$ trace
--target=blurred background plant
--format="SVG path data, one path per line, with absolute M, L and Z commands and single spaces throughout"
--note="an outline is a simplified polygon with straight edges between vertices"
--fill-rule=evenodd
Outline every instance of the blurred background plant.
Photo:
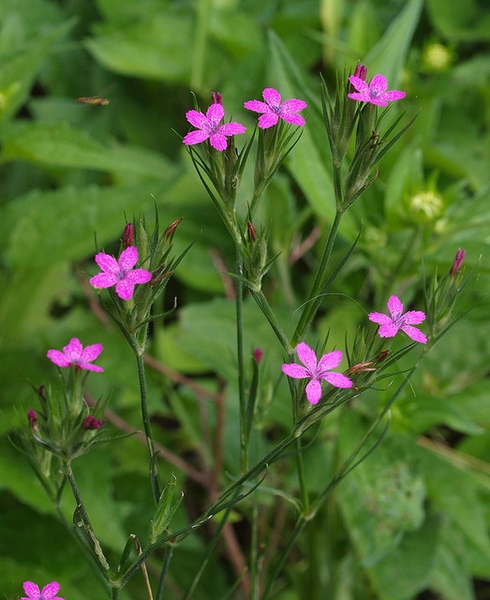
M 0 242 L 1 246 L 0 331 L 1 348 L 0 579 L 4 595 L 16 596 L 23 580 L 60 581 L 65 599 L 92 598 L 98 582 L 74 548 L 21 454 L 10 445 L 9 436 L 36 400 L 31 386 L 53 378 L 53 367 L 45 357 L 47 348 L 60 348 L 72 337 L 103 345 L 104 377 L 89 378 L 89 394 L 95 399 L 111 396 L 103 419 L 116 435 L 139 428 L 139 395 L 133 360 L 116 327 L 100 312 L 87 279 L 98 271 L 93 261 L 96 247 L 115 255 L 125 223 L 140 212 L 153 219 L 156 205 L 164 226 L 186 216 L 173 240 L 177 256 L 195 242 L 169 283 L 159 313 L 178 306 L 171 319 L 153 324 L 145 361 L 150 369 L 148 398 L 163 481 L 174 475 L 186 495 L 176 515 L 178 524 L 186 526 L 215 498 L 223 472 L 235 474 L 239 459 L 233 285 L 234 248 L 197 175 L 180 139 L 188 130 L 184 112 L 194 107 L 191 92 L 207 107 L 213 90 L 221 92 L 232 117 L 252 130 L 256 117 L 242 108 L 244 100 L 259 98 L 263 87 L 275 87 L 287 98 L 303 98 L 308 104 L 302 138 L 265 191 L 253 224 L 268 231 L 269 256 L 279 255 L 264 280 L 264 290 L 283 327 L 292 335 L 296 310 L 312 287 L 311 277 L 336 209 L 319 96 L 319 72 L 330 89 L 361 60 L 372 75 L 383 72 L 391 88 L 405 90 L 405 121 L 419 115 L 408 132 L 381 161 L 378 179 L 344 216 L 332 262 L 339 262 L 364 226 L 358 246 L 315 321 L 317 340 L 329 333 L 329 345 L 343 347 L 366 319 L 365 310 L 383 310 L 391 293 L 421 309 L 430 273 L 448 273 L 458 247 L 466 249 L 465 269 L 475 269 L 477 285 L 467 287 L 463 310 L 471 308 L 423 363 L 393 407 L 389 432 L 377 450 L 338 487 L 313 528 L 306 528 L 271 596 L 283 600 L 447 598 L 453 600 L 487 599 L 490 576 L 490 443 L 488 306 L 489 185 L 490 9 L 484 0 L 326 0 L 267 2 L 260 0 L 146 0 L 132 4 L 117 0 L 3 0 L 0 6 Z M 148 525 L 141 516 L 152 512 L 145 447 L 135 436 L 101 447 L 76 462 L 91 514 L 107 555 L 119 554 L 129 531 L 143 536 Z M 225 597 L 244 567 L 242 550 L 257 544 L 267 567 L 293 527 L 295 511 L 273 488 L 296 489 L 297 481 L 284 460 L 269 473 L 269 493 L 262 492 L 260 522 L 274 525 L 254 531 L 250 526 L 253 503 L 240 505 L 194 595 L 198 600 Z M 245 299 L 244 349 L 249 357 L 260 347 L 260 394 L 256 403 L 257 434 L 250 451 L 260 456 L 292 425 L 288 387 L 279 370 L 286 357 L 250 298 Z M 306 481 L 311 494 L 321 489 L 363 435 L 391 391 L 372 391 L 323 422 L 304 455 Z M 212 522 L 178 548 L 170 567 L 167 593 L 178 599 L 195 574 L 216 525 Z M 127 600 L 146 598 L 140 575 L 120 595 Z M 245 216 L 254 173 L 243 181 L 237 201 Z M 150 576 L 157 572 L 158 554 L 147 563 Z M 66 502 L 66 516 L 70 521 L 74 506 Z

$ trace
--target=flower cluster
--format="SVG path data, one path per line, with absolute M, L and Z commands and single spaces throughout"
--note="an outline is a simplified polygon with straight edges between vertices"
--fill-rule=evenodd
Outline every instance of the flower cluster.
M 325 380 L 333 386 L 339 388 L 351 388 L 355 386 L 348 376 L 331 370 L 338 366 L 342 359 L 342 352 L 338 350 L 325 354 L 318 361 L 315 353 L 306 343 L 302 342 L 296 348 L 297 355 L 303 365 L 292 363 L 282 365 L 282 370 L 287 376 L 297 379 L 310 379 L 306 387 L 306 396 L 308 401 L 314 405 L 318 403 L 322 395 L 321 380 Z M 423 344 L 427 344 L 427 337 L 413 325 L 422 323 L 426 317 L 423 311 L 410 311 L 403 313 L 403 305 L 397 296 L 391 296 L 387 304 L 390 316 L 376 312 L 368 314 L 369 320 L 380 325 L 378 334 L 381 338 L 394 337 L 400 329 L 415 341 Z M 349 375 L 359 371 L 372 371 L 372 362 L 366 362 L 346 370 Z M 378 358 L 377 362 L 381 362 Z
M 237 135 L 245 132 L 246 127 L 237 122 L 222 124 L 222 120 L 224 116 L 224 109 L 221 103 L 221 94 L 213 93 L 213 102 L 205 113 L 190 109 L 186 114 L 187 121 L 197 129 L 190 132 L 183 138 L 183 143 L 187 145 L 199 144 L 209 139 L 210 146 L 221 152 L 227 148 L 227 142 L 226 137 Z M 245 108 L 261 115 L 258 120 L 258 128 L 267 129 L 277 124 L 280 118 L 287 123 L 300 126 L 305 124 L 304 118 L 297 113 L 307 107 L 306 101 L 292 98 L 281 103 L 281 94 L 273 88 L 264 88 L 262 95 L 265 102 L 255 100 L 251 100 L 244 103 Z

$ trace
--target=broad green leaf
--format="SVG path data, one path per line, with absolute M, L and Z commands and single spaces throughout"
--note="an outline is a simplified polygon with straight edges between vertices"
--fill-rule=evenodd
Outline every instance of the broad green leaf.
M 192 54 L 189 50 L 189 42 L 192 38 L 192 22 L 190 13 L 179 14 L 169 10 L 150 14 L 144 17 L 126 22 L 123 29 L 119 23 L 108 23 L 100 25 L 96 28 L 96 35 L 86 41 L 87 49 L 107 68 L 121 74 L 165 81 L 187 81 L 190 71 Z
M 382 38 L 370 52 L 366 56 L 362 61 L 368 68 L 371 75 L 382 73 L 388 80 L 389 89 L 397 89 L 400 83 L 402 72 L 415 29 L 418 23 L 423 4 L 423 0 L 410 0 L 399 15 L 392 23 Z
M 43 62 L 55 45 L 74 25 L 74 21 L 68 21 L 55 27 L 51 27 L 36 38 L 20 47 L 13 48 L 0 54 L 0 122 L 12 116 L 26 100 L 34 80 Z
M 94 234 L 100 247 L 112 240 L 119 238 L 124 228 L 126 215 L 130 218 L 134 214 L 153 210 L 155 198 L 163 198 L 169 182 L 161 182 L 134 186 L 105 188 L 94 187 L 78 189 L 71 188 L 50 192 L 34 191 L 1 210 L 0 235 L 6 262 L 14 269 L 35 269 L 49 265 L 83 258 L 94 251 Z
M 4 145 L 2 151 L 2 161 L 22 159 L 42 164 L 76 168 L 92 169 L 117 173 L 122 177 L 129 175 L 142 179 L 169 177 L 174 171 L 170 164 L 161 157 L 145 149 L 119 145 L 105 146 L 92 138 L 83 131 L 71 127 L 65 124 L 57 125 L 32 123 L 19 127 L 9 127 L 2 137 Z
M 321 115 L 321 109 L 318 103 L 319 87 L 316 94 L 310 91 L 301 73 L 279 38 L 274 33 L 270 33 L 269 40 L 271 59 L 269 65 L 269 80 L 281 91 L 282 99 L 295 98 L 307 99 L 309 105 L 305 112 L 307 122 L 299 141 L 288 156 L 287 161 L 288 167 L 291 173 L 301 187 L 313 210 L 318 216 L 328 222 L 332 222 L 335 212 L 335 200 L 330 169 L 330 161 L 327 138 Z M 357 234 L 357 228 L 350 213 L 347 212 L 339 229 L 352 240 Z

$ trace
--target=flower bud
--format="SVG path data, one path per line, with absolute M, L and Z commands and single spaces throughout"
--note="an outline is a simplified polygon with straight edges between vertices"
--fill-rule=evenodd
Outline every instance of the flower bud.
M 453 263 L 450 269 L 449 273 L 449 277 L 454 277 L 459 271 L 461 267 L 465 257 L 466 251 L 460 248 L 459 248 L 454 258 Z
M 132 223 L 128 223 L 125 228 L 122 239 L 122 244 L 124 249 L 126 249 L 134 244 L 134 227 Z
M 35 429 L 37 425 L 37 414 L 35 410 L 31 408 L 31 409 L 28 410 L 27 417 L 32 429 Z
M 83 423 L 82 425 L 84 429 L 91 430 L 95 430 L 100 429 L 104 422 L 103 420 L 97 418 L 93 415 L 88 415 L 88 416 L 84 418 Z
M 260 348 L 255 348 L 253 352 L 253 356 L 257 364 L 260 364 L 263 354 L 263 350 Z
M 215 104 L 222 104 L 222 94 L 218 92 L 212 92 L 212 102 Z

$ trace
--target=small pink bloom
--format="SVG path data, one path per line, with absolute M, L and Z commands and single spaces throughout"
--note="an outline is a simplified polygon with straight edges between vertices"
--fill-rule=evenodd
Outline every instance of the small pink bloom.
M 113 257 L 102 252 L 98 253 L 95 257 L 96 262 L 103 272 L 93 276 L 90 280 L 90 284 L 96 288 L 107 288 L 116 285 L 116 292 L 119 297 L 124 300 L 128 300 L 132 298 L 135 284 L 141 284 L 149 282 L 152 276 L 149 271 L 142 269 L 132 269 L 138 260 L 138 251 L 136 247 L 131 246 L 122 251 L 118 261 Z
M 383 338 L 388 337 L 394 337 L 400 329 L 406 333 L 413 340 L 423 344 L 427 343 L 427 338 L 420 330 L 412 326 L 423 322 L 426 317 L 425 313 L 421 311 L 409 311 L 403 314 L 403 305 L 397 296 L 391 296 L 388 301 L 387 306 L 391 316 L 388 316 L 382 313 L 374 312 L 368 315 L 369 320 L 380 325 L 378 332 L 379 336 Z
M 283 119 L 285 122 L 300 126 L 305 124 L 304 118 L 297 113 L 307 107 L 307 103 L 299 99 L 293 99 L 287 100 L 281 103 L 281 96 L 279 92 L 273 88 L 264 88 L 262 95 L 265 102 L 254 100 L 248 101 L 244 103 L 244 108 L 261 114 L 258 121 L 259 128 L 266 129 L 271 127 L 277 124 L 279 118 Z
M 47 356 L 53 363 L 62 368 L 67 368 L 72 365 L 79 369 L 89 370 L 97 372 L 104 372 L 101 367 L 91 364 L 99 356 L 103 349 L 101 344 L 90 345 L 84 348 L 77 338 L 72 338 L 69 343 L 63 348 L 63 352 L 55 349 L 48 349 Z
M 37 585 L 29 581 L 23 582 L 23 588 L 28 597 L 21 597 L 20 600 L 64 600 L 63 598 L 56 596 L 57 592 L 59 591 L 60 585 L 56 582 L 52 582 L 46 585 L 41 592 Z
M 405 97 L 405 92 L 393 90 L 387 92 L 387 79 L 382 75 L 379 74 L 374 76 L 369 85 L 361 78 L 354 75 L 349 77 L 350 82 L 357 92 L 349 93 L 348 97 L 352 99 L 380 106 L 387 106 L 388 102 L 398 100 Z
M 306 394 L 308 401 L 312 404 L 317 404 L 321 397 L 321 379 L 328 381 L 332 386 L 340 388 L 349 388 L 353 386 L 352 381 L 344 375 L 330 370 L 339 365 L 342 359 L 342 352 L 338 350 L 323 355 L 318 362 L 315 352 L 305 343 L 303 342 L 296 347 L 296 351 L 300 360 L 305 367 L 295 363 L 283 364 L 282 371 L 290 377 L 299 379 L 310 378 L 311 380 L 306 387 Z
M 88 416 L 84 418 L 82 425 L 84 429 L 91 430 L 96 430 L 101 428 L 104 423 L 104 421 L 95 417 L 94 415 L 88 415 Z
M 187 145 L 191 145 L 200 143 L 208 139 L 212 147 L 219 151 L 224 151 L 227 147 L 227 143 L 226 136 L 231 136 L 244 133 L 246 129 L 244 126 L 236 122 L 232 122 L 225 124 L 220 124 L 224 116 L 224 108 L 220 102 L 213 102 L 208 109 L 205 116 L 202 112 L 191 110 L 186 113 L 186 117 L 189 123 L 198 129 L 189 133 L 183 138 L 183 143 Z

